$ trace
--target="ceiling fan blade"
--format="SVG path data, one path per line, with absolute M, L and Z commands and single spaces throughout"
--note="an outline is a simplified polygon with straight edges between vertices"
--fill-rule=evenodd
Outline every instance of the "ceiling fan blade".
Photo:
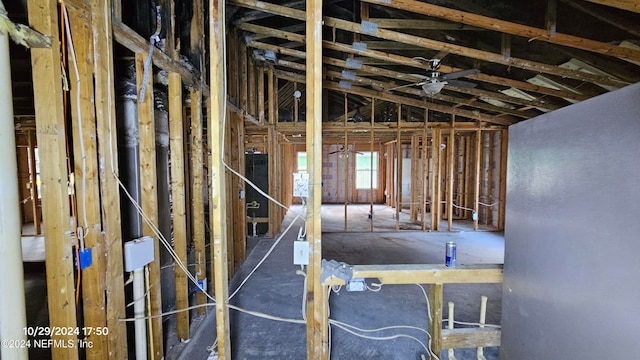
M 420 86 L 424 84 L 424 82 L 417 82 L 419 83 L 415 83 L 399 86 L 387 89 L 389 91 L 398 89 L 407 87 L 416 86 Z
M 464 77 L 475 74 L 480 73 L 480 70 L 476 69 L 467 69 L 469 70 L 464 70 L 450 73 L 440 76 L 440 80 L 447 80 L 456 79 L 462 77 Z
M 476 83 L 460 80 L 448 80 L 447 83 L 452 86 L 459 87 L 470 88 L 474 88 L 478 85 Z

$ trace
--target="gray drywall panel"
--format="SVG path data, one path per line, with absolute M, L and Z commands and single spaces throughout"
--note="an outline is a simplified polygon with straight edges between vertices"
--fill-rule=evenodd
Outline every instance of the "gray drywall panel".
M 640 359 L 640 84 L 636 84 L 518 124 L 510 127 L 508 161 L 501 359 L 510 360 L 545 359 Z

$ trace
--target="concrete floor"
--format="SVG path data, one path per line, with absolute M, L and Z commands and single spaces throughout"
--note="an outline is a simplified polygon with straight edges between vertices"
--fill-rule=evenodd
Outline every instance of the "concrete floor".
M 502 233 L 486 232 L 425 232 L 417 231 L 389 232 L 328 232 L 323 234 L 323 258 L 357 264 L 444 263 L 444 243 L 454 240 L 458 245 L 458 264 L 503 263 L 504 241 Z M 366 329 L 397 325 L 427 328 L 427 309 L 424 295 L 417 285 L 384 286 L 380 292 L 347 292 L 343 290 L 330 296 L 331 318 Z M 299 229 L 295 225 L 237 295 L 230 303 L 247 309 L 285 318 L 302 319 L 303 277 L 294 273 L 300 267 L 292 265 L 293 243 Z M 306 359 L 306 329 L 304 325 L 264 319 L 231 310 L 231 339 L 233 359 Z M 417 341 L 404 337 L 383 341 L 359 338 L 333 326 L 331 355 L 333 359 L 418 359 L 426 352 Z M 488 295 L 487 324 L 498 324 L 501 316 L 501 285 L 473 284 L 469 285 L 444 285 L 444 303 L 454 301 L 457 321 L 478 322 L 481 296 Z M 207 359 L 210 353 L 207 349 L 215 341 L 215 319 L 212 308 L 207 316 L 196 321 L 199 329 L 188 344 L 182 344 L 168 352 L 167 359 Z M 262 238 L 258 241 L 243 265 L 235 275 L 230 286 L 230 294 L 274 243 L 273 239 Z M 323 229 L 344 226 L 343 212 L 323 206 L 322 215 Z M 400 334 L 412 336 L 427 344 L 426 333 L 411 329 L 366 333 L 371 336 L 390 336 Z M 360 218 L 349 216 L 349 228 L 370 228 L 368 217 Z M 476 349 L 456 349 L 456 359 L 476 359 Z M 487 359 L 498 359 L 498 348 L 487 348 L 484 352 Z M 389 209 L 374 209 L 374 226 L 383 224 L 375 213 L 382 214 Z M 285 220 L 285 226 L 293 219 L 290 214 Z M 444 350 L 440 358 L 448 359 Z

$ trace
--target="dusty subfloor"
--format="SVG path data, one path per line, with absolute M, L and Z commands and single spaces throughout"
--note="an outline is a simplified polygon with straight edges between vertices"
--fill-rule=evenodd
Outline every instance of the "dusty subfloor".
M 323 233 L 323 258 L 358 264 L 442 263 L 444 259 L 444 243 L 454 240 L 458 245 L 458 264 L 503 263 L 504 241 L 502 233 L 460 231 L 456 232 L 388 231 L 371 233 L 367 231 L 343 233 L 334 231 Z M 365 329 L 371 329 L 390 326 L 412 326 L 426 329 L 428 316 L 424 294 L 417 285 L 384 286 L 380 292 L 347 292 L 343 289 L 330 295 L 330 318 Z M 302 220 L 296 220 L 296 225 L 284 237 L 272 253 L 231 301 L 234 305 L 284 318 L 302 319 L 302 308 L 304 279 L 295 273 L 299 266 L 292 265 L 293 243 Z M 306 329 L 304 325 L 264 319 L 231 310 L 231 338 L 233 359 L 306 359 Z M 369 333 L 365 335 L 377 337 L 401 336 L 391 340 L 376 340 L 360 338 L 334 326 L 332 330 L 331 359 L 418 359 L 426 352 L 417 340 L 427 345 L 427 336 L 421 331 L 405 328 Z M 498 324 L 501 316 L 501 285 L 474 284 L 470 285 L 444 285 L 444 304 L 452 300 L 455 304 L 455 320 L 476 323 L 479 319 L 480 299 L 482 295 L 488 296 L 487 323 Z M 211 308 L 208 315 L 197 322 L 198 329 L 190 343 L 178 346 L 168 352 L 167 359 L 207 359 L 210 353 L 207 348 L 215 341 L 215 319 Z M 241 268 L 234 277 L 230 286 L 231 294 L 274 243 L 274 239 L 263 238 L 258 241 Z M 343 221 L 343 213 L 322 207 L 323 224 L 338 225 Z M 456 349 L 456 359 L 476 359 L 476 349 Z M 349 223 L 351 228 L 367 228 L 369 220 L 352 217 Z M 487 359 L 498 359 L 498 348 L 488 348 L 483 351 Z M 285 220 L 285 227 L 294 218 L 290 213 Z M 374 222 L 382 223 L 374 210 Z M 447 359 L 447 352 L 443 351 L 440 358 Z M 377 212 L 383 214 L 384 208 Z

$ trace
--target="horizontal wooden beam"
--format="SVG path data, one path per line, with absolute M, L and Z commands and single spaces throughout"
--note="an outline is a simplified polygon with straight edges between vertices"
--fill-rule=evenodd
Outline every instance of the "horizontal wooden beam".
M 558 108 L 544 101 L 536 100 L 528 100 L 516 98 L 499 93 L 476 89 L 468 89 L 475 96 L 481 96 L 491 98 L 524 106 L 530 106 L 553 110 Z M 405 81 L 413 82 L 422 81 L 423 78 L 412 75 L 372 66 L 364 65 L 356 72 L 364 72 L 374 75 L 383 76 Z M 251 42 L 249 46 L 261 49 L 269 50 L 287 55 L 301 58 L 305 58 L 307 54 L 302 51 L 285 48 L 282 48 L 276 45 L 268 44 L 257 42 Z M 325 56 L 322 61 L 328 65 L 333 65 L 339 67 L 346 67 L 346 61 L 327 57 Z M 289 64 L 295 64 L 295 69 L 303 71 L 306 69 L 301 64 L 293 62 L 287 62 L 278 60 L 278 65 L 285 66 Z M 465 92 L 467 89 L 458 88 L 447 85 L 447 88 L 459 92 Z
M 384 0 L 363 0 L 370 3 L 407 11 L 428 16 L 442 18 L 447 20 L 523 37 L 533 40 L 538 40 L 560 45 L 571 47 L 629 60 L 640 61 L 640 51 L 624 48 L 614 45 L 580 37 L 560 33 L 550 34 L 548 30 L 520 24 L 489 17 L 413 0 L 395 0 L 391 2 Z M 639 2 L 630 0 L 628 4 L 635 3 L 634 8 L 640 10 Z M 613 2 L 606 1 L 607 5 Z
M 454 30 L 458 31 L 463 30 L 483 30 L 482 28 L 458 23 L 446 22 L 435 20 L 413 19 L 400 19 L 378 18 L 370 18 L 369 21 L 376 23 L 380 28 L 395 29 L 407 29 L 430 30 Z
M 452 284 L 475 283 L 502 283 L 503 279 L 503 264 L 494 264 L 460 265 L 456 267 L 448 267 L 443 264 L 395 264 L 393 265 L 354 265 L 352 268 L 353 272 L 352 277 L 369 279 L 376 278 L 383 284 Z M 339 285 L 343 281 L 332 277 L 324 285 Z
M 607 6 L 614 7 L 625 10 L 633 12 L 640 13 L 640 3 L 636 0 L 584 0 L 594 3 Z
M 484 328 L 468 328 L 446 329 L 442 329 L 441 333 L 442 337 L 442 348 L 445 349 L 466 348 L 489 347 L 496 347 L 501 345 L 501 329 L 486 327 Z
M 518 120 L 508 116 L 497 117 L 493 115 L 480 112 L 454 108 L 446 105 L 436 104 L 403 96 L 386 93 L 354 86 L 349 89 L 340 88 L 337 83 L 326 81 L 323 83 L 325 89 L 354 94 L 362 96 L 374 98 L 392 102 L 398 104 L 408 105 L 423 109 L 428 109 L 450 114 L 461 116 L 472 119 L 503 125 L 510 125 L 515 124 Z
M 188 87 L 196 89 L 202 89 L 204 96 L 208 96 L 209 90 L 207 84 L 200 84 L 200 76 L 196 71 L 192 71 L 172 59 L 166 54 L 159 49 L 154 49 L 152 59 L 154 65 L 166 71 L 180 74 L 182 80 Z M 117 42 L 134 53 L 148 53 L 150 47 L 150 43 L 132 29 L 117 19 L 113 19 L 112 24 L 113 28 L 114 38 Z

